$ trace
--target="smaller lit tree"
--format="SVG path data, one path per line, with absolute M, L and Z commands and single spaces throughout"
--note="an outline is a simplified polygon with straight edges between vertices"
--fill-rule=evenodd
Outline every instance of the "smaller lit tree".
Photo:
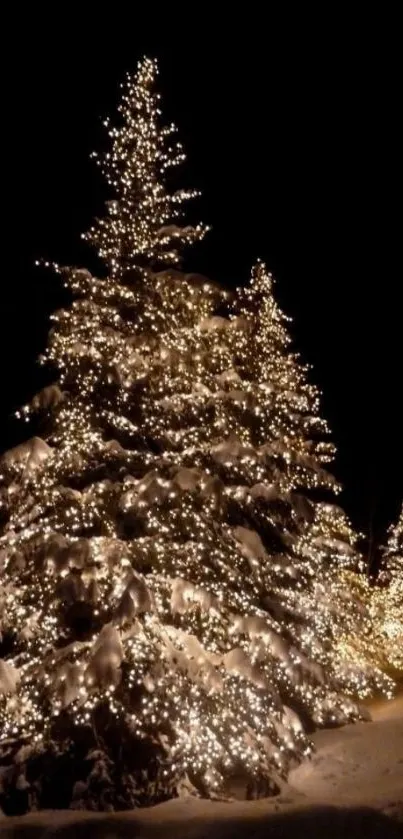
M 370 616 L 370 626 L 358 634 L 351 630 L 341 637 L 339 648 L 341 654 L 359 662 L 366 659 L 395 678 L 403 669 L 403 507 L 398 521 L 389 531 L 389 538 L 383 553 L 382 571 L 374 585 L 365 574 L 343 569 L 341 576 L 343 584 L 347 584 L 354 599 Z
M 342 508 L 334 502 L 340 488 L 330 468 L 335 452 L 326 422 L 320 415 L 320 393 L 311 380 L 309 368 L 294 351 L 288 325 L 290 318 L 283 313 L 276 299 L 274 279 L 260 260 L 253 269 L 250 284 L 236 293 L 233 322 L 243 327 L 235 332 L 232 367 L 236 374 L 237 423 L 231 422 L 231 431 L 245 448 L 245 461 L 249 447 L 254 447 L 265 455 L 268 479 L 253 488 L 254 503 L 248 505 L 262 535 L 272 526 L 281 537 L 280 544 L 272 545 L 270 561 L 263 562 L 259 570 L 263 589 L 262 602 L 269 613 L 282 623 L 284 631 L 297 639 L 302 656 L 321 668 L 327 690 L 320 696 L 309 688 L 303 698 L 304 712 L 308 706 L 316 724 L 348 721 L 351 703 L 345 702 L 345 696 L 366 698 L 376 689 L 390 696 L 392 684 L 376 663 L 366 640 L 371 636 L 371 622 L 368 603 L 351 590 L 348 578 L 361 566 L 358 538 Z M 351 640 L 366 639 L 357 651 Z
M 386 585 L 374 589 L 371 600 L 371 609 L 376 635 L 380 637 L 384 661 L 396 671 L 403 671 L 403 505 L 396 525 L 389 529 L 389 539 L 384 552 L 384 563 L 382 575 L 385 579 Z

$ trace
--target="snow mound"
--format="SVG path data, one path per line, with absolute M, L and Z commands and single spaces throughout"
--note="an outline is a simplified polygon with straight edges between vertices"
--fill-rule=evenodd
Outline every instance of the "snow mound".
M 14 693 L 20 677 L 19 671 L 10 663 L 0 658 L 0 695 L 10 693 Z
M 287 795 L 277 799 L 231 804 L 191 799 L 169 801 L 148 810 L 119 813 L 95 814 L 76 811 L 49 811 L 18 818 L 7 819 L 1 834 L 3 839 L 90 839 L 176 839 L 296 839 L 306 837 L 310 839 L 340 839 L 347 836 L 356 839 L 401 839 L 402 834 L 400 826 L 385 816 L 367 807 L 355 807 L 345 808 L 324 804 L 291 803 Z
M 260 536 L 256 531 L 242 526 L 238 526 L 234 528 L 234 536 L 240 546 L 241 553 L 249 560 L 252 565 L 258 565 L 260 561 L 267 559 L 267 553 L 265 549 Z
M 24 466 L 24 475 L 29 476 L 52 454 L 52 449 L 45 441 L 38 437 L 34 437 L 20 444 L 4 453 L 0 460 L 6 467 L 13 466 Z
M 85 682 L 87 686 L 99 685 L 103 686 L 118 685 L 121 675 L 120 666 L 123 659 L 123 649 L 119 632 L 110 624 L 106 624 L 99 634 L 94 644 L 91 654 L 91 658 L 85 673 Z
M 30 404 L 31 409 L 36 412 L 45 411 L 57 406 L 64 399 L 64 395 L 58 384 L 56 383 L 48 386 L 40 390 L 33 398 Z
M 315 800 L 336 800 L 346 806 L 356 806 L 371 805 L 384 812 L 403 819 L 403 696 L 389 703 L 382 702 L 379 708 L 372 709 L 373 722 L 358 723 L 338 729 L 318 731 L 313 737 L 317 750 L 310 762 L 303 764 L 291 772 L 289 781 L 293 788 Z
M 171 608 L 173 613 L 183 614 L 196 606 L 200 608 L 201 611 L 214 613 L 220 615 L 220 603 L 217 597 L 203 587 L 195 585 L 181 578 L 176 578 L 172 583 Z
M 130 569 L 125 582 L 125 588 L 116 612 L 116 617 L 122 622 L 126 620 L 131 621 L 136 615 L 153 610 L 153 601 L 151 593 L 142 575 Z
M 227 440 L 211 448 L 212 455 L 215 461 L 221 464 L 229 465 L 239 460 L 250 458 L 253 459 L 256 455 L 254 448 L 239 441 L 236 435 L 232 434 Z
M 172 800 L 148 809 L 117 813 L 93 813 L 78 811 L 45 811 L 14 818 L 0 818 L 0 832 L 2 839 L 87 839 L 169 839 L 286 839 L 308 838 L 313 839 L 401 839 L 403 835 L 403 697 L 372 709 L 375 722 L 351 725 L 343 728 L 317 732 L 314 737 L 318 749 L 313 759 L 304 763 L 290 775 L 291 785 L 283 784 L 280 794 L 271 798 L 252 801 L 217 802 L 189 797 Z M 297 717 L 292 721 L 298 725 Z

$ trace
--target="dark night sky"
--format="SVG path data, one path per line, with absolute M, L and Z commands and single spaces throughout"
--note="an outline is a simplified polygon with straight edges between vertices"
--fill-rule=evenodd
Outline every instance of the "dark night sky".
M 8 418 L 12 410 L 29 397 L 42 381 L 35 360 L 45 345 L 49 313 L 65 301 L 57 280 L 32 268 L 37 256 L 75 264 L 92 263 L 78 236 L 101 206 L 104 193 L 99 174 L 87 156 L 103 142 L 99 118 L 114 110 L 119 80 L 144 52 L 160 58 L 160 83 L 166 117 L 176 122 L 188 156 L 183 181 L 204 191 L 197 208 L 198 216 L 214 226 L 208 240 L 188 257 L 188 266 L 234 286 L 246 282 L 254 258 L 261 256 L 276 276 L 279 303 L 293 317 L 296 344 L 304 359 L 314 364 L 313 377 L 323 391 L 323 412 L 329 421 L 339 453 L 335 469 L 345 487 L 344 504 L 355 525 L 366 530 L 373 511 L 375 532 L 380 539 L 389 521 L 397 516 L 403 487 L 401 380 L 403 349 L 400 297 L 402 280 L 400 251 L 401 133 L 398 122 L 401 100 L 397 39 L 393 20 L 333 20 L 329 11 L 329 19 L 278 21 L 253 26 L 234 21 L 235 34 L 218 30 L 212 15 L 188 25 L 180 36 L 176 23 L 154 34 L 150 20 L 131 22 L 123 15 L 84 27 L 79 17 L 57 23 L 46 18 L 51 38 L 39 16 L 24 20 L 24 31 L 10 27 L 14 56 L 3 81 L 7 152 L 3 160 L 3 203 L 7 218 L 3 267 L 0 340 L 2 365 L 1 450 L 19 441 L 26 430 Z

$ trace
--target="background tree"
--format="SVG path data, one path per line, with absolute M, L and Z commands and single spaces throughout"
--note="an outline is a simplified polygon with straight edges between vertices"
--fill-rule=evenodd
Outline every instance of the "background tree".
M 382 566 L 377 579 L 372 580 L 362 572 L 358 574 L 347 570 L 343 574 L 344 582 L 349 586 L 353 596 L 370 615 L 370 625 L 368 631 L 357 633 L 352 630 L 342 638 L 341 647 L 352 660 L 362 661 L 365 657 L 374 662 L 394 679 L 400 681 L 403 670 L 403 617 L 402 613 L 403 591 L 403 565 L 402 561 L 403 551 L 402 533 L 403 521 L 401 512 L 397 523 L 389 528 L 389 538 L 386 546 L 383 550 Z
M 266 606 L 278 616 L 280 606 L 283 612 L 285 629 L 293 632 L 306 656 L 320 664 L 325 672 L 329 695 L 321 698 L 315 709 L 315 691 L 311 692 L 311 713 L 316 722 L 344 719 L 343 692 L 356 696 L 366 696 L 375 688 L 390 693 L 392 685 L 377 666 L 369 648 L 358 657 L 340 642 L 347 630 L 349 636 L 368 637 L 371 631 L 370 612 L 346 582 L 343 572 L 359 570 L 361 559 L 357 545 L 358 538 L 344 512 L 333 500 L 341 489 L 328 467 L 335 453 L 326 422 L 319 416 L 320 394 L 309 380 L 309 369 L 292 350 L 287 318 L 276 303 L 273 278 L 261 261 L 253 268 L 250 286 L 239 291 L 236 306 L 239 315 L 246 323 L 241 369 L 248 382 L 249 398 L 253 395 L 253 419 L 247 422 L 244 437 L 246 443 L 262 442 L 266 457 L 271 463 L 271 484 L 262 488 L 265 498 L 275 499 L 286 515 L 275 524 L 283 539 L 283 548 L 266 567 Z
M 398 520 L 389 530 L 389 538 L 383 554 L 383 566 L 380 578 L 380 584 L 372 589 L 371 610 L 373 617 L 375 634 L 381 646 L 386 664 L 400 675 L 403 671 L 403 508 L 402 506 Z

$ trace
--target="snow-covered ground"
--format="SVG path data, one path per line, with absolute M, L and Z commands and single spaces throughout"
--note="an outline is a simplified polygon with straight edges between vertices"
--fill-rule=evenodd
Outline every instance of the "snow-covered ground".
M 388 703 L 382 703 L 372 708 L 373 722 L 347 726 L 343 728 L 318 732 L 315 736 L 317 751 L 311 760 L 292 772 L 289 782 L 278 797 L 252 802 L 219 803 L 192 799 L 171 801 L 146 810 L 114 814 L 95 814 L 72 812 L 46 812 L 18 818 L 0 820 L 0 839 L 95 839 L 247 839 L 339 839 L 376 839 L 403 838 L 403 696 Z
M 343 805 L 371 806 L 379 811 L 399 817 L 402 821 L 402 837 L 403 833 L 403 695 L 390 702 L 371 707 L 372 723 L 357 723 L 337 730 L 325 730 L 317 732 L 314 737 L 317 750 L 309 763 L 305 763 L 291 773 L 289 781 L 290 785 L 313 800 L 324 801 L 335 801 Z

